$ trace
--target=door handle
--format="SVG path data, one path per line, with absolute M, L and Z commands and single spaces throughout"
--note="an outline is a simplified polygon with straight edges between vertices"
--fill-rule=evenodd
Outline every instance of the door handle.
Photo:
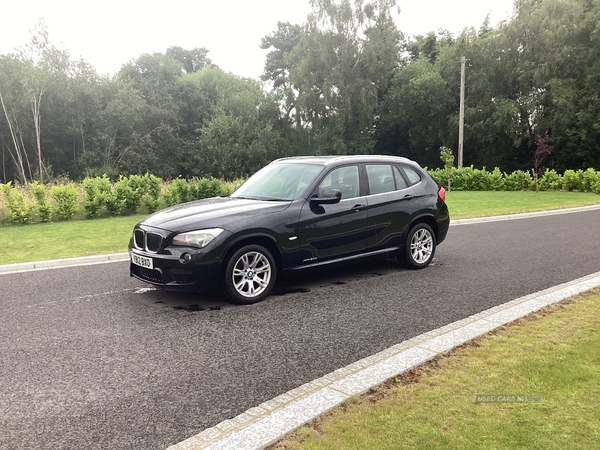
M 358 212 L 359 211 L 365 210 L 367 205 L 363 204 L 355 204 L 352 209 Z

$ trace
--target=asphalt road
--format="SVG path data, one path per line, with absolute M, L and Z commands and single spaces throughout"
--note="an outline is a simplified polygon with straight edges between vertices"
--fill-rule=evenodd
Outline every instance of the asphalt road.
M 157 290 L 128 277 L 128 263 L 123 262 L 0 275 L 0 449 L 43 449 L 162 449 L 304 383 L 412 337 L 521 296 L 600 271 L 600 210 L 452 227 L 429 269 L 410 271 L 399 268 L 393 260 L 383 260 L 279 281 L 276 293 L 263 303 L 247 306 L 229 305 L 214 295 L 182 294 Z

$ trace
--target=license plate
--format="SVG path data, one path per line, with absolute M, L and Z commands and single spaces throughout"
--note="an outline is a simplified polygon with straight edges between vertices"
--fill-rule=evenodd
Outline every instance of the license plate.
M 149 269 L 153 270 L 153 262 L 152 258 L 145 257 L 131 253 L 131 262 L 136 265 Z

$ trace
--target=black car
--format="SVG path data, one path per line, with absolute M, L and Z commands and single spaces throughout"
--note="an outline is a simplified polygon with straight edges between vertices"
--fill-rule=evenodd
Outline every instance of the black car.
M 135 226 L 129 246 L 131 259 L 130 274 L 143 281 L 168 288 L 204 291 L 222 287 L 227 296 L 237 303 L 248 304 L 263 300 L 271 291 L 278 275 L 381 254 L 394 255 L 409 268 L 420 269 L 428 266 L 434 256 L 436 246 L 445 239 L 450 224 L 444 189 L 416 163 L 405 158 L 386 156 L 332 156 L 328 157 L 299 157 L 279 159 L 271 163 L 252 176 L 229 196 L 195 201 L 170 207 L 148 216 Z

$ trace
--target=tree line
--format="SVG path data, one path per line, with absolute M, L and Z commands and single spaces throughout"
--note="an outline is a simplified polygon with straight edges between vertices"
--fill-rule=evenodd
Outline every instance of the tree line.
M 0 181 L 46 181 L 62 176 L 75 180 L 107 174 L 111 179 L 149 172 L 164 179 L 202 177 L 230 179 L 247 176 L 274 158 L 297 155 L 378 153 L 406 156 L 432 168 L 441 167 L 440 147 L 457 150 L 461 56 L 467 57 L 464 164 L 482 168 L 498 167 L 505 172 L 553 169 L 557 172 L 600 167 L 600 3 L 594 0 L 515 0 L 513 16 L 493 28 L 487 20 L 478 29 L 469 28 L 456 35 L 442 30 L 419 36 L 406 36 L 395 26 L 396 0 L 310 0 L 312 11 L 304 24 L 278 23 L 277 29 L 263 38 L 259 46 L 268 51 L 261 81 L 244 78 L 225 72 L 212 63 L 205 46 L 189 50 L 173 46 L 162 53 L 144 54 L 121 67 L 114 76 L 101 76 L 83 60 L 77 61 L 53 44 L 43 23 L 33 32 L 29 45 L 0 57 Z M 542 161 L 535 155 L 541 141 L 551 148 Z

